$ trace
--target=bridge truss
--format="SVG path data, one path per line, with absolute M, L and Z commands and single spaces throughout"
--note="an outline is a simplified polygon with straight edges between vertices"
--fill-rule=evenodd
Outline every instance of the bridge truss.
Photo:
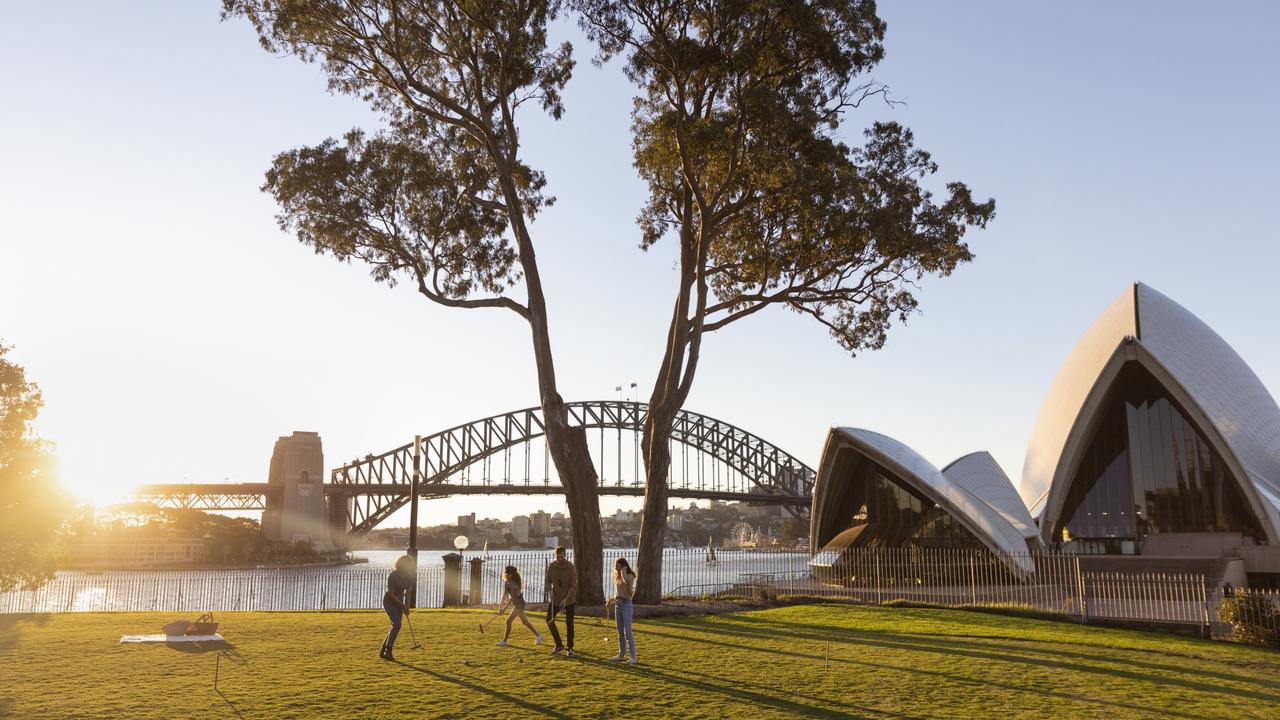
M 379 455 L 370 455 L 332 470 L 326 494 L 346 499 L 346 522 L 350 535 L 362 535 L 408 503 L 416 456 L 420 470 L 419 497 L 442 497 L 459 494 L 554 494 L 562 492 L 546 448 L 542 410 L 533 407 L 481 419 L 426 436 Z M 670 497 L 734 500 L 782 505 L 796 517 L 806 517 L 815 471 L 773 444 L 738 427 L 698 413 L 683 410 L 675 417 L 671 441 L 672 464 L 669 480 Z M 570 424 L 587 430 L 602 494 L 635 496 L 644 495 L 639 442 L 648 409 L 645 403 L 605 400 L 568 403 Z M 630 443 L 623 443 L 623 434 L 631 434 Z

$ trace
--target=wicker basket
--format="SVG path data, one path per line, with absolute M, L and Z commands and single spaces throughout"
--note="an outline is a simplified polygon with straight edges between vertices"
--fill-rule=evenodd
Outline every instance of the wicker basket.
M 211 635 L 216 634 L 219 624 L 213 621 L 213 617 L 211 613 L 205 613 L 196 620 L 187 623 L 184 635 Z

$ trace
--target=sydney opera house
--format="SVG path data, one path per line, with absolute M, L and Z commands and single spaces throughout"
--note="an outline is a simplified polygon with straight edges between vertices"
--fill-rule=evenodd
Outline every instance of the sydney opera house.
M 1136 283 L 1117 299 L 1082 336 L 1053 381 L 1035 422 L 1018 490 L 988 452 L 975 452 L 939 469 L 903 442 L 868 430 L 837 426 L 828 435 L 814 490 L 810 537 L 815 569 L 836 567 L 842 555 L 860 547 L 957 547 L 989 550 L 1015 570 L 1030 571 L 1029 554 L 1064 552 L 1102 569 L 1217 570 L 1222 579 L 1237 586 L 1280 587 L 1280 408 L 1254 373 L 1227 343 L 1193 314 L 1150 287 Z

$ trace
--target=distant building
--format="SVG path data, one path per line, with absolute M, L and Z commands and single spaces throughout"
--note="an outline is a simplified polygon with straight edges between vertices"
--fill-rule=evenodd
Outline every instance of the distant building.
M 476 534 L 476 514 L 473 512 L 468 515 L 457 516 L 457 525 L 459 533 L 467 536 L 470 538 Z
M 530 515 L 530 528 L 531 536 L 536 537 L 543 537 L 549 534 L 550 530 L 550 522 L 551 516 L 544 511 L 539 510 Z
M 619 509 L 614 513 L 613 518 L 616 521 L 622 523 L 631 523 L 635 522 L 638 516 L 638 513 L 631 511 L 626 511 Z
M 680 512 L 675 512 L 668 515 L 668 526 L 670 529 L 679 531 L 683 529 L 684 521 L 685 520 L 684 515 Z
M 530 518 L 522 515 L 513 517 L 511 523 L 511 534 L 516 543 L 521 544 L 525 544 L 529 542 L 531 525 Z
M 151 537 L 132 539 L 125 541 L 113 541 L 110 537 L 96 539 L 92 542 L 76 543 L 69 548 L 67 555 L 68 564 L 75 567 L 114 568 L 137 568 L 155 566 L 190 564 L 200 562 L 204 556 L 204 541 L 199 538 L 169 537 Z

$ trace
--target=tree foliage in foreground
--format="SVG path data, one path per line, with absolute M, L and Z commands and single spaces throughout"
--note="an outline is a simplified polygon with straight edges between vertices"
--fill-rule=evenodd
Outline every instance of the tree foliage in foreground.
M 24 369 L 6 358 L 10 348 L 0 344 L 0 593 L 18 588 L 34 590 L 53 576 L 55 545 L 67 506 L 56 479 L 51 448 L 34 434 L 31 427 L 43 403 L 38 386 L 27 380 Z
M 280 204 L 279 224 L 320 253 L 369 265 L 376 281 L 407 281 L 429 301 L 456 308 L 503 308 L 523 318 L 530 332 L 548 446 L 569 505 L 582 602 L 601 602 L 602 551 L 596 475 L 582 428 L 571 427 L 557 384 L 544 294 L 529 224 L 549 202 L 542 173 L 522 161 L 518 116 L 530 104 L 558 119 L 563 111 L 560 94 L 574 67 L 571 45 L 548 46 L 547 27 L 561 4 L 534 0 L 495 0 L 484 2 L 407 0 L 223 0 L 224 17 L 244 17 L 254 26 L 265 49 L 322 65 L 332 90 L 361 98 L 382 114 L 386 128 L 373 133 L 355 129 L 342 138 L 282 153 L 274 160 L 264 187 Z M 514 290 L 523 284 L 523 300 Z
M 993 217 L 994 201 L 976 202 L 965 184 L 953 181 L 935 198 L 928 179 L 938 168 L 905 127 L 893 122 L 872 123 L 859 144 L 849 145 L 840 131 L 846 113 L 887 92 L 866 75 L 883 57 L 884 26 L 871 0 L 814 0 L 784 3 L 743 0 L 569 0 L 604 61 L 622 55 L 626 74 L 639 88 L 633 118 L 635 165 L 650 191 L 639 218 L 644 249 L 668 237 L 678 245 L 679 280 L 644 432 L 646 491 L 639 563 L 639 601 L 659 601 L 672 423 L 693 386 L 704 336 L 772 307 L 786 308 L 817 321 L 850 353 L 882 347 L 890 327 L 917 310 L 917 284 L 928 275 L 946 275 L 972 258 L 963 235 Z M 430 301 L 459 308 L 502 307 L 524 318 L 530 328 L 549 448 L 567 493 L 584 603 L 597 600 L 601 558 L 596 477 L 582 430 L 571 428 L 557 389 L 545 303 L 529 222 L 550 202 L 543 175 L 520 159 L 518 111 L 530 102 L 557 119 L 564 110 L 560 96 L 574 66 L 570 46 L 550 46 L 546 30 L 562 3 L 528 0 L 224 0 L 224 15 L 248 18 L 266 48 L 322 64 L 333 90 L 363 98 L 384 115 L 385 128 L 373 134 L 363 131 L 278 155 L 264 186 L 281 204 L 280 224 L 318 251 L 367 264 L 380 282 L 408 281 Z
M 623 55 L 626 75 L 639 87 L 633 117 L 635 165 L 650 191 L 638 220 L 644 249 L 668 237 L 678 244 L 679 282 L 642 441 L 647 478 L 638 567 L 638 602 L 659 600 L 673 420 L 692 390 L 704 336 L 773 306 L 816 320 L 849 353 L 882 348 L 891 325 L 918 310 L 917 283 L 927 275 L 945 276 L 973 256 L 962 239 L 969 227 L 984 227 L 994 214 L 994 200 L 976 201 L 965 183 L 949 182 L 939 199 L 924 184 L 938 169 L 928 153 L 916 147 L 911 131 L 895 122 L 877 122 L 864 132 L 862 145 L 848 146 L 839 133 L 844 115 L 871 99 L 887 99 L 887 90 L 865 75 L 883 58 L 884 24 L 871 0 L 821 0 L 781 3 L 752 0 L 572 0 L 586 32 L 600 46 L 599 62 Z

